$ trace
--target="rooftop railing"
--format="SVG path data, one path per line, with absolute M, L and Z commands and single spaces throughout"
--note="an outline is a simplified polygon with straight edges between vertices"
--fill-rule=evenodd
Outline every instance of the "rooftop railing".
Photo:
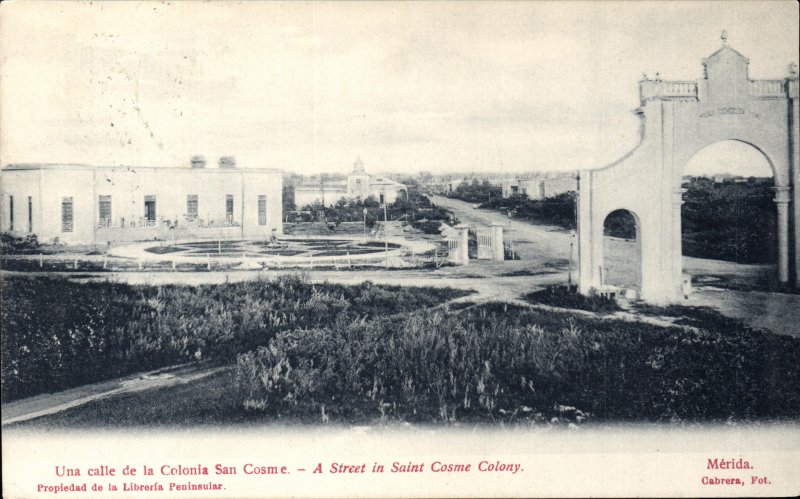
M 784 82 L 781 80 L 751 80 L 749 87 L 749 95 L 757 97 L 785 97 L 784 86 Z
M 689 81 L 671 81 L 649 80 L 640 81 L 640 95 L 642 101 L 653 98 L 697 98 L 697 83 Z

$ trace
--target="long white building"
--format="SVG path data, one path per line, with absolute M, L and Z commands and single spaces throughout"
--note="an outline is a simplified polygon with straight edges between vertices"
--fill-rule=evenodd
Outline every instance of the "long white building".
M 76 244 L 162 239 L 177 237 L 217 238 L 222 237 L 265 238 L 282 232 L 282 171 L 257 168 L 236 168 L 233 158 L 221 157 L 218 168 L 206 168 L 203 158 L 194 157 L 191 167 L 156 167 L 96 166 L 65 164 L 13 164 L 5 166 L 0 172 L 0 230 L 20 237 L 35 233 L 41 242 Z

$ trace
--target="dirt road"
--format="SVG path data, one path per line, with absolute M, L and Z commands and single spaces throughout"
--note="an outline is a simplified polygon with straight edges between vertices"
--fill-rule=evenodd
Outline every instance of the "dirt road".
M 762 278 L 764 273 L 772 271 L 771 267 L 760 265 L 746 265 L 723 261 L 684 257 L 683 262 L 684 271 L 693 276 L 696 291 L 683 304 L 691 306 L 705 306 L 715 308 L 724 314 L 741 320 L 755 328 L 765 328 L 776 333 L 800 337 L 800 295 L 794 294 L 731 290 L 703 284 L 705 282 L 712 283 L 720 276 L 729 280 L 737 279 L 742 283 Z M 557 228 L 531 225 L 523 222 L 513 222 L 512 236 L 523 260 L 545 266 L 549 262 L 565 262 L 569 257 L 569 246 L 572 236 L 565 231 Z M 630 273 L 636 258 L 634 242 L 607 237 L 604 243 L 607 264 L 612 279 L 616 277 L 624 282 L 631 281 Z M 431 199 L 435 204 L 449 208 L 463 223 L 509 223 L 507 216 L 486 210 L 475 209 L 470 203 L 432 195 Z
M 512 221 L 504 214 L 492 211 L 476 209 L 469 203 L 440 196 L 430 196 L 433 203 L 451 210 L 462 223 L 487 225 L 493 223 L 498 223 L 504 225 L 506 229 L 510 229 L 510 238 L 514 245 L 514 249 L 522 259 L 530 263 L 537 264 L 558 260 L 566 264 L 569 257 L 570 244 L 576 241 L 570 232 L 558 227 L 534 225 L 517 221 Z

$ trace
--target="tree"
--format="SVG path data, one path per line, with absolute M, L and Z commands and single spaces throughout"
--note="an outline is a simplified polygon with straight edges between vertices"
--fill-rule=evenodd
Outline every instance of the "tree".
M 294 186 L 290 185 L 284 185 L 282 189 L 282 203 L 284 215 L 297 209 L 295 202 L 295 195 Z

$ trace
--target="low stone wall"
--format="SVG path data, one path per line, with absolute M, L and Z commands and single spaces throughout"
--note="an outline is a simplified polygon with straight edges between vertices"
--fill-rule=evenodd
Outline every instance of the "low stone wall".
M 241 226 L 225 227 L 198 227 L 180 226 L 173 228 L 163 226 L 145 227 L 105 228 L 98 228 L 95 233 L 95 240 L 97 244 L 106 244 L 110 242 L 112 245 L 137 241 L 160 240 L 170 241 L 180 239 L 227 239 L 242 238 L 242 230 Z

